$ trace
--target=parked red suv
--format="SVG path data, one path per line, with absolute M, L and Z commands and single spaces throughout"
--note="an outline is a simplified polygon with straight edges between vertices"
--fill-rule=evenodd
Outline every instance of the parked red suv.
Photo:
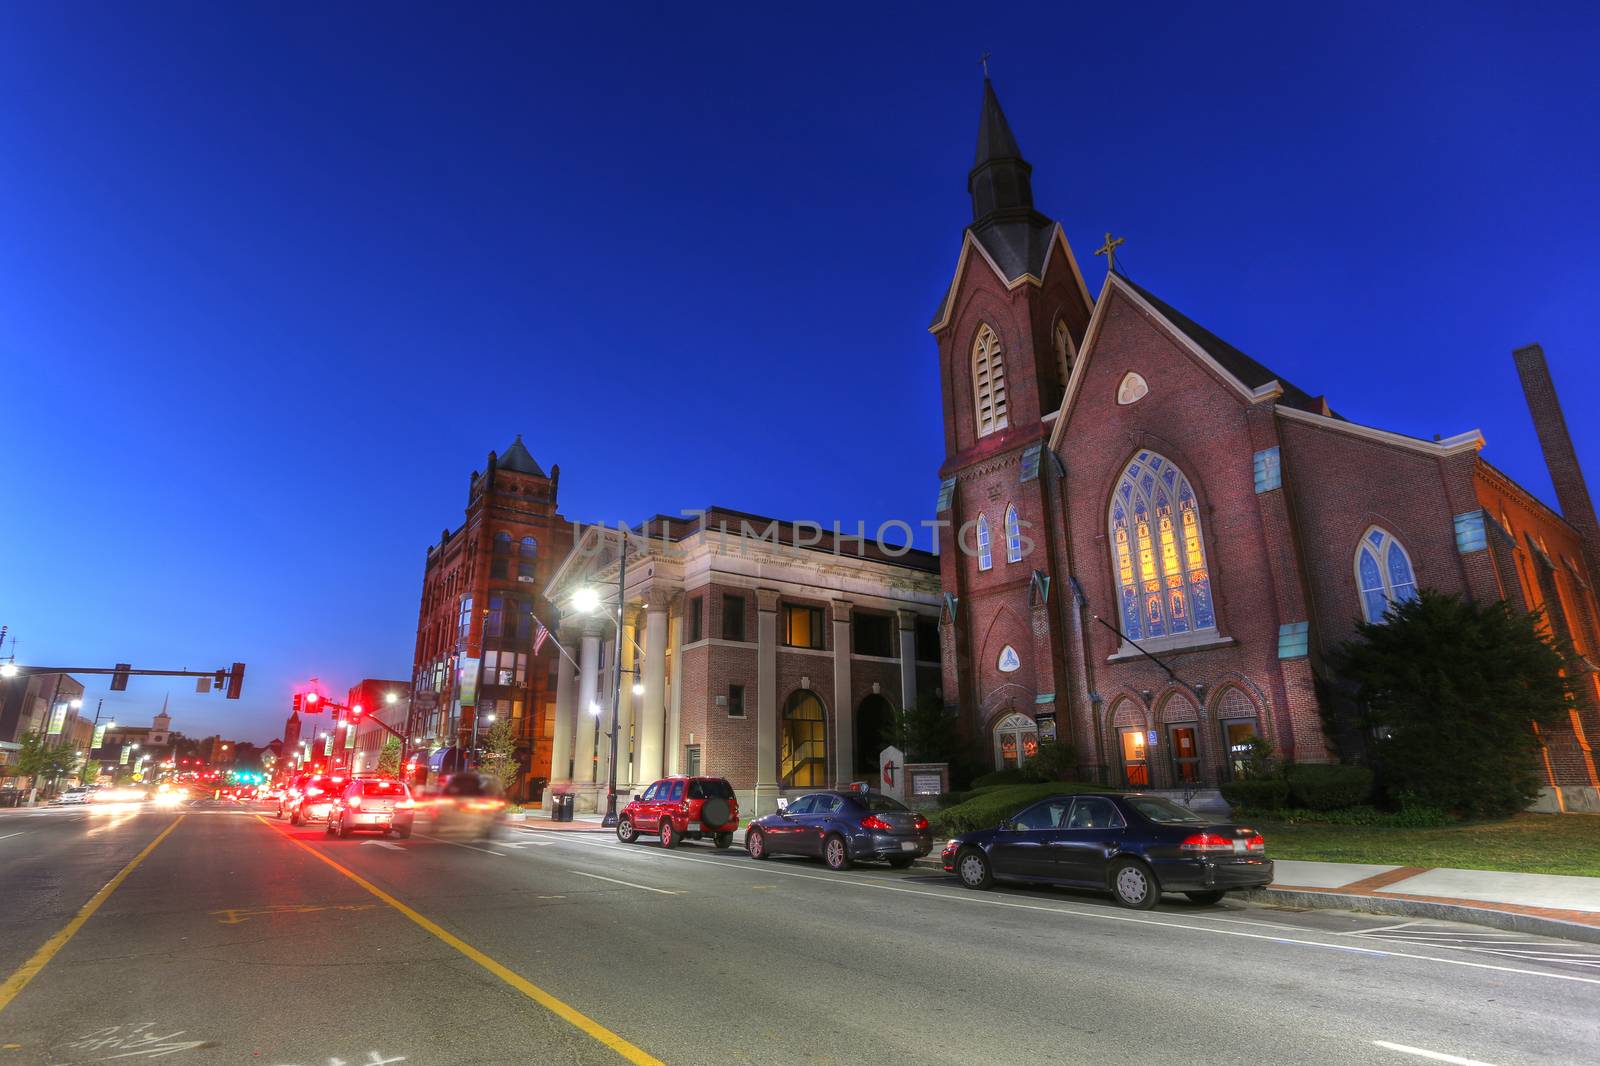
M 711 839 L 719 850 L 730 847 L 739 822 L 737 800 L 731 784 L 723 778 L 677 776 L 659 780 L 630 802 L 619 815 L 617 834 L 622 843 L 632 843 L 642 834 L 657 833 L 662 847 L 673 848 L 683 839 Z

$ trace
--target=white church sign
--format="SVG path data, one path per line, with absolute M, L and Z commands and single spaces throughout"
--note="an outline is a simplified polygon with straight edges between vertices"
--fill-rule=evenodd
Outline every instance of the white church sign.
M 1007 645 L 1001 650 L 997 663 L 997 667 L 999 671 L 1007 673 L 1014 672 L 1020 668 L 1021 662 L 1016 650 L 1011 645 Z

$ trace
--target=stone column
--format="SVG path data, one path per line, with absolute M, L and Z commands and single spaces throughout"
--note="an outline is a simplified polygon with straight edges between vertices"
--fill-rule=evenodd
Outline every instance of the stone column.
M 910 710 L 915 706 L 917 696 L 915 634 L 916 613 L 907 609 L 898 609 L 896 613 L 898 618 L 901 683 L 901 705 L 903 709 Z
M 663 764 L 662 751 L 665 716 L 665 682 L 668 620 L 668 605 L 658 597 L 647 606 L 645 632 L 645 661 L 643 671 L 644 690 L 639 725 L 637 779 L 641 784 L 653 781 L 662 775 Z
M 574 744 L 574 720 L 576 689 L 573 665 L 558 652 L 556 663 L 557 682 L 556 687 L 552 747 L 551 783 L 570 781 Z M 564 649 L 572 647 L 571 632 L 564 631 L 555 635 Z M 546 797 L 554 794 L 547 788 Z
M 758 621 L 757 627 L 758 645 L 756 780 L 756 812 L 758 816 L 776 811 L 778 756 L 777 730 L 778 724 L 776 661 L 778 592 L 773 589 L 757 589 Z
M 684 596 L 681 591 L 673 594 L 669 624 L 671 668 L 668 720 L 665 740 L 666 770 L 668 774 L 680 774 L 683 745 L 681 734 L 681 707 L 684 673 L 682 644 Z
M 617 650 L 614 623 L 606 631 L 608 635 L 602 638 L 601 671 L 598 700 L 600 708 L 597 725 L 598 741 L 598 752 L 596 782 L 603 787 L 610 781 L 611 753 L 611 732 L 613 724 L 613 716 L 615 681 L 615 667 Z M 626 734 L 619 732 L 617 744 L 620 759 L 625 759 Z M 620 722 L 621 705 L 616 705 Z M 618 778 L 620 788 L 621 776 L 620 770 Z
M 585 630 L 581 641 L 579 681 L 575 713 L 573 782 L 592 784 L 596 779 L 596 770 L 593 755 L 596 738 L 597 716 L 592 713 L 592 706 L 598 697 L 600 639 L 597 631 L 591 628 Z
M 853 777 L 854 757 L 854 709 L 851 664 L 852 643 L 851 636 L 852 603 L 845 600 L 833 600 L 832 604 L 834 661 L 834 685 L 833 690 L 834 722 L 835 780 L 839 788 L 847 785 Z

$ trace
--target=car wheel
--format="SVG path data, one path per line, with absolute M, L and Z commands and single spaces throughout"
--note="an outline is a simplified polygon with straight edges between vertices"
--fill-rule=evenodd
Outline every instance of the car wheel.
M 1112 866 L 1110 873 L 1110 886 L 1115 899 L 1121 905 L 1134 909 L 1151 909 L 1159 901 L 1160 889 L 1150 869 L 1141 862 L 1125 858 Z
M 292 826 L 299 826 L 304 824 L 304 819 L 301 811 L 297 809 L 291 812 L 289 821 Z
M 401 839 L 408 839 L 411 835 L 411 829 L 409 828 L 399 829 L 395 831 L 397 836 Z
M 1185 892 L 1185 894 L 1189 900 L 1197 904 L 1208 905 L 1220 902 L 1225 895 L 1225 891 L 1215 890 L 1201 891 Z
M 769 857 L 765 844 L 765 833 L 759 829 L 752 829 L 747 832 L 745 843 L 746 850 L 752 859 L 763 860 Z
M 330 817 L 325 829 L 325 835 L 330 837 L 335 835 L 335 825 Z
M 992 869 L 986 855 L 977 848 L 967 848 L 958 855 L 955 865 L 958 878 L 964 887 L 976 890 L 989 889 L 993 883 Z
M 341 818 L 338 829 L 337 834 L 341 839 L 348 838 L 351 834 L 352 828 L 348 823 L 346 819 Z
M 891 867 L 897 869 L 904 869 L 910 867 L 915 861 L 915 856 L 906 856 L 888 859 L 888 862 Z
M 659 833 L 661 847 L 668 849 L 676 847 L 680 841 L 680 836 L 670 818 L 662 818 Z
M 639 834 L 634 828 L 631 818 L 624 816 L 619 821 L 617 828 L 617 836 L 620 842 L 627 844 L 634 843 Z
M 825 839 L 823 845 L 823 858 L 825 863 L 831 870 L 840 871 L 850 869 L 851 863 L 847 844 L 842 836 L 835 834 Z
M 730 847 L 733 841 L 733 834 L 730 830 L 726 832 L 718 832 L 714 834 L 713 841 L 715 847 L 720 850 L 724 850 Z

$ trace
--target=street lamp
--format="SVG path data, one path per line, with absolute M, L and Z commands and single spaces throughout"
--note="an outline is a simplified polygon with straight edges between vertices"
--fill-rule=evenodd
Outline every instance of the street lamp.
M 13 663 L 8 662 L 4 664 L 0 664 L 0 677 L 9 679 L 17 676 L 19 672 L 19 668 Z
M 626 579 L 629 544 L 625 531 L 621 538 L 618 568 L 614 655 L 614 680 L 607 790 L 607 809 L 602 821 L 603 827 L 615 827 L 617 823 L 617 760 L 620 724 L 620 707 L 622 695 L 622 655 L 624 636 L 623 624 L 626 594 Z M 601 605 L 601 593 L 593 587 L 583 586 L 575 591 L 570 603 L 578 612 L 589 613 Z M 592 706 L 591 713 L 598 715 L 598 706 Z
M 395 692 L 389 692 L 384 696 L 385 703 L 391 705 L 397 702 L 399 697 Z

